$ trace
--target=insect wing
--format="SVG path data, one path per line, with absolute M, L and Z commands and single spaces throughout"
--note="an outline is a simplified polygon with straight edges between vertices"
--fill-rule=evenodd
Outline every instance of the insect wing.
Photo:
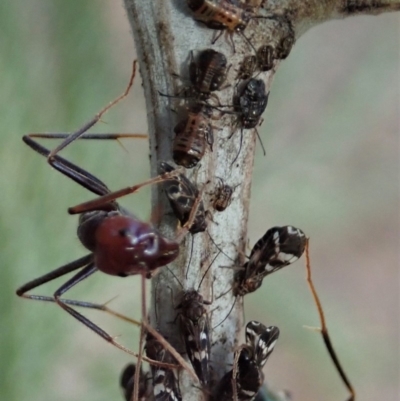
M 151 369 L 153 377 L 153 392 L 155 401 L 182 401 L 177 379 L 173 370 L 151 365 Z M 147 335 L 145 348 L 147 356 L 152 359 L 160 361 L 160 362 L 173 363 L 174 361 L 173 357 L 165 349 L 153 336 L 148 333 Z
M 284 226 L 282 227 L 275 227 L 269 230 L 270 231 L 266 245 L 266 248 L 270 248 L 266 252 L 269 256 L 272 248 L 274 249 L 273 256 L 270 257 L 265 268 L 266 273 L 269 274 L 281 268 L 293 263 L 299 259 L 305 250 L 306 237 L 303 231 L 292 226 Z
M 252 354 L 252 352 L 248 347 L 241 349 L 238 364 L 238 371 L 236 379 L 238 399 L 241 401 L 250 401 L 254 399 L 263 383 L 264 377 L 262 372 Z
M 210 344 L 210 329 L 207 315 L 205 313 L 196 323 L 186 318 L 182 318 L 182 332 L 183 332 L 186 349 L 188 356 L 198 377 L 203 384 L 207 384 L 209 381 L 209 366 Z
M 255 349 L 255 357 L 257 362 L 260 367 L 263 367 L 271 354 L 279 337 L 279 329 L 275 326 L 268 326 L 265 330 L 259 337 L 257 345 Z
M 247 323 L 245 331 L 246 339 L 247 344 L 252 347 L 255 348 L 257 344 L 259 337 L 264 333 L 267 328 L 266 326 L 261 323 L 257 321 L 254 320 Z

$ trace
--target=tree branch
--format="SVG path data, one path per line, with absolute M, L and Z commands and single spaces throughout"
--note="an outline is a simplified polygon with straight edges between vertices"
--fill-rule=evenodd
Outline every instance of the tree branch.
M 185 289 L 197 288 L 205 271 L 218 251 L 213 240 L 224 253 L 219 255 L 199 290 L 206 300 L 212 300 L 212 341 L 213 345 L 211 358 L 215 379 L 219 380 L 232 364 L 234 347 L 238 345 L 238 334 L 242 326 L 242 301 L 237 301 L 228 319 L 221 325 L 217 326 L 226 316 L 233 304 L 234 298 L 231 291 L 221 298 L 217 296 L 226 292 L 232 284 L 234 270 L 220 267 L 242 265 L 246 238 L 252 173 L 256 139 L 255 133 L 250 130 L 245 131 L 240 155 L 232 167 L 232 162 L 239 148 L 239 132 L 228 140 L 235 125 L 233 116 L 225 116 L 217 123 L 219 130 L 214 133 L 216 137 L 213 152 L 207 152 L 198 171 L 185 170 L 189 179 L 195 178 L 199 187 L 207 183 L 206 194 L 217 184 L 216 177 L 221 177 L 231 186 L 239 185 L 234 194 L 232 204 L 222 213 L 214 213 L 208 223 L 208 233 L 197 233 L 193 238 L 189 235 L 181 246 L 180 257 L 171 267 Z M 173 129 L 177 122 L 170 108 L 177 106 L 177 102 L 160 96 L 158 92 L 174 94 L 187 84 L 189 52 L 210 48 L 213 31 L 195 22 L 183 0 L 158 1 L 124 0 L 132 29 L 137 51 L 147 105 L 152 175 L 156 175 L 158 162 L 171 160 Z M 309 28 L 327 20 L 362 14 L 376 14 L 400 9 L 400 0 L 383 1 L 375 0 L 283 0 L 275 1 L 267 0 L 258 13 L 266 16 L 275 15 L 281 17 L 280 21 L 269 19 L 252 20 L 244 33 L 255 49 L 266 43 L 276 43 L 284 34 L 281 21 L 285 20 L 293 30 L 297 39 Z M 176 315 L 171 298 L 177 305 L 182 289 L 166 268 L 162 268 L 159 274 L 153 281 L 151 322 L 180 352 L 184 349 L 176 323 L 171 325 Z M 221 104 L 232 104 L 238 66 L 244 56 L 254 51 L 243 38 L 235 33 L 234 38 L 236 52 L 232 55 L 232 46 L 222 37 L 212 48 L 225 54 L 232 65 L 227 81 L 231 87 L 217 93 Z M 194 387 L 183 371 L 181 378 L 181 392 L 184 400 L 200 400 L 203 396 L 201 391 Z M 176 228 L 176 219 L 166 212 L 161 223 L 161 230 L 172 238 Z M 153 190 L 153 208 L 159 208 L 161 204 L 164 211 L 171 211 L 160 187 Z M 278 61 L 272 70 L 257 76 L 264 80 L 268 91 L 278 66 Z M 205 207 L 210 210 L 209 197 L 205 196 Z M 190 259 L 190 265 L 187 279 L 185 273 Z M 182 79 L 173 78 L 173 73 L 181 75 Z

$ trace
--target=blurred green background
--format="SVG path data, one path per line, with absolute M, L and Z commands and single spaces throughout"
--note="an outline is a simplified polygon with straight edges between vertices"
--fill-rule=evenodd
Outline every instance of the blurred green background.
M 399 264 L 397 247 L 399 242 L 399 43 L 397 14 L 330 22 L 313 29 L 300 39 L 276 76 L 261 133 L 267 150 L 267 157 L 257 156 L 252 196 L 249 235 L 251 245 L 271 226 L 289 224 L 301 227 L 311 238 L 311 254 L 315 282 L 320 293 L 333 339 L 340 357 L 362 401 L 399 399 Z M 15 289 L 26 281 L 85 254 L 76 237 L 76 218 L 65 215 L 67 207 L 93 197 L 87 192 L 49 168 L 44 159 L 27 148 L 20 139 L 27 132 L 73 131 L 123 90 L 129 77 L 134 51 L 128 23 L 120 1 L 52 0 L 15 0 L 0 3 L 1 157 L 1 264 L 0 399 L 12 401 L 91 401 L 122 400 L 117 383 L 120 370 L 130 359 L 120 351 L 109 346 L 54 305 L 24 301 L 14 296 Z M 328 358 L 319 335 L 302 327 L 319 325 L 317 315 L 305 282 L 303 263 L 299 262 L 265 280 L 262 289 L 246 298 L 246 320 L 255 319 L 281 327 L 281 339 L 266 369 L 267 380 L 276 388 L 289 389 L 296 401 L 344 399 L 346 394 Z M 147 141 L 106 143 L 80 141 L 67 149 L 65 156 L 97 175 L 113 188 L 141 181 L 149 174 Z M 70 291 L 69 296 L 101 303 L 118 295 L 111 306 L 132 316 L 139 315 L 138 292 L 131 284 L 139 279 L 124 280 L 98 275 Z M 108 114 L 96 132 L 146 132 L 146 115 L 139 78 L 132 95 Z M 93 311 L 90 316 L 128 346 L 135 348 L 137 329 Z M 148 190 L 122 202 L 143 217 L 148 216 Z M 47 285 L 37 293 L 51 294 L 61 283 Z

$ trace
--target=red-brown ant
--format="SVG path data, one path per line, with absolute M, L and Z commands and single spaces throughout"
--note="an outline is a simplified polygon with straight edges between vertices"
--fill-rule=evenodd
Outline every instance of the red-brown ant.
M 132 320 L 110 310 L 106 306 L 60 298 L 65 292 L 98 270 L 108 274 L 123 277 L 140 273 L 142 277 L 142 333 L 143 327 L 157 338 L 190 373 L 192 371 L 176 351 L 170 346 L 166 340 L 147 324 L 145 300 L 145 278 L 150 278 L 157 268 L 165 265 L 171 262 L 178 256 L 180 243 L 192 224 L 197 211 L 200 198 L 193 204 L 193 212 L 187 223 L 180 231 L 174 240 L 165 237 L 150 224 L 141 221 L 121 207 L 112 199 L 103 199 L 109 195 L 114 196 L 103 182 L 94 176 L 60 156 L 56 155 L 53 159 L 53 165 L 57 170 L 97 195 L 105 195 L 90 203 L 91 207 L 86 208 L 82 206 L 70 209 L 72 213 L 80 213 L 78 236 L 81 242 L 91 253 L 56 269 L 25 284 L 16 291 L 17 295 L 28 299 L 55 302 L 71 315 L 111 344 L 140 359 L 138 355 L 117 342 L 113 337 L 69 305 L 104 310 L 126 320 Z M 78 269 L 82 269 L 55 292 L 53 297 L 25 294 L 30 290 Z M 129 192 L 125 188 L 124 193 L 133 193 L 145 185 L 161 182 L 175 176 L 177 172 L 172 172 L 155 177 L 135 186 L 129 187 Z M 49 157 L 50 151 L 34 141 L 30 136 L 25 136 L 24 141 L 34 150 L 45 157 Z

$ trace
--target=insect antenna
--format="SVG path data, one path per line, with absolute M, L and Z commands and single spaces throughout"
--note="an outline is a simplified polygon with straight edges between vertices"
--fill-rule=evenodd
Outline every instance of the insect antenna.
M 188 264 L 186 270 L 185 278 L 188 279 L 188 273 L 190 266 L 193 254 L 194 242 L 194 235 L 192 235 L 191 243 L 191 247 L 189 259 Z
M 229 259 L 234 262 L 234 259 L 233 259 L 223 251 L 215 241 L 210 234 L 208 230 L 205 230 L 205 231 L 208 235 L 214 245 L 220 253 L 221 253 Z
M 320 331 L 329 354 L 333 362 L 333 363 L 350 394 L 350 398 L 346 401 L 354 401 L 356 396 L 355 390 L 345 372 L 340 362 L 332 344 L 329 334 L 321 302 L 312 281 L 311 274 L 311 268 L 309 252 L 309 240 L 307 237 L 306 241 L 305 252 L 305 258 L 306 270 L 307 274 L 306 278 L 315 303 L 317 308 L 321 324 Z
M 197 289 L 197 293 L 199 291 L 202 283 L 208 272 L 215 261 L 220 254 L 221 252 L 220 250 L 213 259 L 203 275 L 202 279 L 201 279 Z
M 265 157 L 266 155 L 266 151 L 261 138 L 257 129 L 255 128 L 254 128 L 258 139 L 262 148 L 262 150 Z
M 222 321 L 212 328 L 213 330 L 215 329 L 224 323 L 224 321 L 228 318 L 232 311 L 235 305 L 238 298 L 238 296 L 236 296 L 233 304 L 228 313 Z
M 239 31 L 238 33 L 240 34 L 247 43 L 254 51 L 256 54 L 257 52 L 257 51 L 252 44 L 249 38 L 247 38 L 245 34 L 243 32 Z

